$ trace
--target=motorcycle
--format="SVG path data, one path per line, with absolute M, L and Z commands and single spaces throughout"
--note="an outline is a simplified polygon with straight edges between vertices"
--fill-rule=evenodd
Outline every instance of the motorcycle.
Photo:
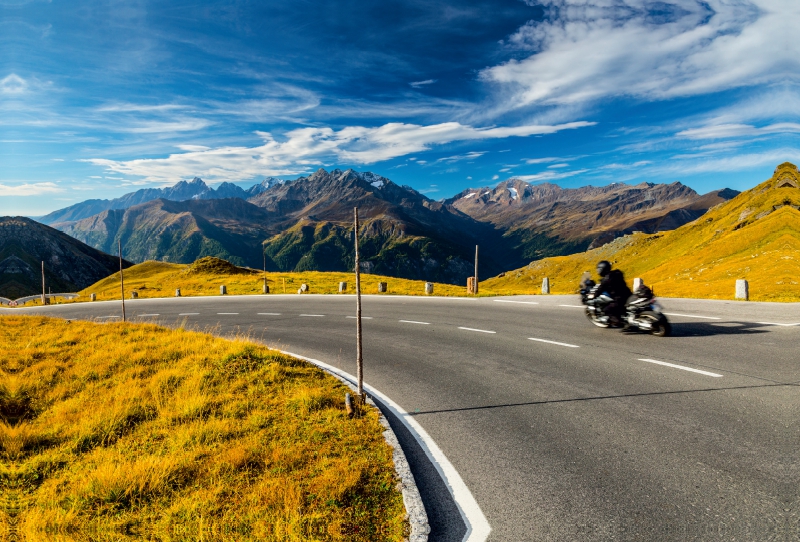
M 625 303 L 625 313 L 621 320 L 623 330 L 638 329 L 659 337 L 669 336 L 671 332 L 671 326 L 664 314 L 651 289 L 642 285 Z M 586 316 L 596 326 L 606 328 L 612 325 L 604 311 L 605 307 L 612 302 L 613 298 L 606 293 L 600 291 L 600 285 L 595 283 L 590 277 L 588 272 L 583 276 L 580 286 L 581 301 L 585 307 Z

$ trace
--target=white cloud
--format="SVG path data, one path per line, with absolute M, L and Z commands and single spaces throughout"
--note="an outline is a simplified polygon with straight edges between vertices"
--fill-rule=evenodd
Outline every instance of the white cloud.
M 16 185 L 10 185 L 0 184 L 0 196 L 37 196 L 45 194 L 51 194 L 65 191 L 56 184 L 52 182 L 43 182 L 41 183 L 24 183 Z
M 456 155 L 437 159 L 436 162 L 452 163 L 460 161 L 469 160 L 473 160 L 485 154 L 488 151 L 474 151 L 461 155 Z
M 483 80 L 500 84 L 510 93 L 509 108 L 535 104 L 572 104 L 624 95 L 653 99 L 696 95 L 733 88 L 784 82 L 797 77 L 800 60 L 800 41 L 789 39 L 800 16 L 800 2 L 792 0 L 672 0 L 658 4 L 660 15 L 654 15 L 651 0 L 537 0 L 545 9 L 545 20 L 528 22 L 510 38 L 509 45 L 532 52 L 530 56 L 485 69 L 481 75 Z
M 643 167 L 652 163 L 651 161 L 644 160 L 642 161 L 638 161 L 634 163 L 628 164 L 621 164 L 617 163 L 607 164 L 600 167 L 600 169 L 613 170 L 626 170 L 635 169 Z
M 577 170 L 564 172 L 549 170 L 537 174 L 529 175 L 515 175 L 514 178 L 529 182 L 543 182 L 557 180 L 566 178 L 585 173 L 589 171 L 588 169 Z
M 493 175 L 492 178 L 492 180 L 497 180 L 499 179 L 499 175 Z
M 581 121 L 557 125 L 529 125 L 509 127 L 477 128 L 455 122 L 427 125 L 392 123 L 377 127 L 349 126 L 337 131 L 327 127 L 296 128 L 286 134 L 284 140 L 278 141 L 268 132 L 257 132 L 265 142 L 257 147 L 224 147 L 191 151 L 170 155 L 165 158 L 119 161 L 100 158 L 85 160 L 114 172 L 128 176 L 144 177 L 147 181 L 168 184 L 178 179 L 198 175 L 210 181 L 221 179 L 232 181 L 249 179 L 261 175 L 290 175 L 306 172 L 312 167 L 334 160 L 346 163 L 369 164 L 427 150 L 432 146 L 451 142 L 531 136 L 590 126 L 595 123 Z M 425 161 L 417 160 L 420 165 Z
M 428 80 L 413 82 L 409 83 L 410 86 L 414 88 L 420 88 L 437 82 L 437 80 L 435 79 L 428 79 Z
M 546 167 L 549 169 L 558 169 L 562 168 L 569 167 L 569 164 L 567 163 L 556 163 L 558 164 L 553 164 Z
M 556 162 L 561 161 L 561 158 L 553 157 L 544 157 L 546 158 L 529 159 L 525 160 L 525 163 L 530 165 L 537 164 Z
M 761 135 L 780 133 L 800 133 L 800 123 L 778 123 L 761 127 L 744 124 L 724 124 L 712 125 L 698 128 L 683 130 L 676 135 L 679 137 L 696 140 L 701 139 L 717 139 L 743 137 L 753 137 Z
M 0 80 L 0 94 L 15 95 L 24 94 L 28 88 L 28 83 L 24 79 L 13 73 Z

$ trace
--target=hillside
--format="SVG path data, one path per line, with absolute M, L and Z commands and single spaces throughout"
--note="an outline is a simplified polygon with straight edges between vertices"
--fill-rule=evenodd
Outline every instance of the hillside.
M 244 340 L 224 340 L 205 334 L 150 325 L 104 324 L 37 317 L 0 316 L 0 374 L 4 378 L 0 390 L 0 539 L 17 541 L 68 540 L 224 540 L 250 542 L 269 540 L 402 541 L 409 533 L 404 506 L 393 464 L 393 451 L 384 438 L 378 410 L 368 407 L 358 416 L 349 418 L 343 402 L 347 386 L 310 364 Z
M 57 230 L 24 217 L 0 217 L 0 296 L 14 299 L 28 295 L 41 294 L 42 290 L 41 277 L 41 262 L 44 261 L 46 288 L 54 293 L 75 292 L 119 270 L 119 260 L 115 257 L 95 249 Z M 130 266 L 129 262 L 125 261 L 124 266 Z
M 642 183 L 634 186 L 616 183 L 600 187 L 587 186 L 575 189 L 565 189 L 550 183 L 532 185 L 517 178 L 500 183 L 494 188 L 469 189 L 445 201 L 445 204 L 483 222 L 487 222 L 502 230 L 507 241 L 528 260 L 573 253 L 600 246 L 622 235 L 638 231 L 653 233 L 674 229 L 699 217 L 708 209 L 735 196 L 739 193 L 729 189 L 715 191 L 701 196 L 690 188 L 679 183 L 665 184 Z
M 221 285 L 225 285 L 229 295 L 262 294 L 265 274 L 256 270 L 234 266 L 223 260 L 211 257 L 205 257 L 189 265 L 150 261 L 135 265 L 125 271 L 125 285 L 128 292 L 137 291 L 139 298 L 162 297 L 171 297 L 179 287 L 183 296 L 218 296 Z M 309 284 L 311 294 L 337 294 L 339 281 L 348 283 L 347 293 L 354 293 L 354 273 L 308 271 L 304 272 L 275 272 L 266 274 L 267 282 L 272 293 L 296 293 L 302 283 Z M 372 294 L 378 293 L 378 282 L 386 282 L 388 286 L 387 295 L 424 295 L 424 282 L 371 274 L 361 274 L 362 292 Z M 83 289 L 79 301 L 87 301 L 93 292 L 99 300 L 119 300 L 119 273 L 115 273 Z M 465 287 L 446 284 L 434 284 L 434 295 L 466 295 Z
M 261 242 L 274 233 L 268 226 L 276 221 L 276 215 L 238 198 L 225 199 L 191 200 L 178 202 L 159 199 L 125 209 L 104 211 L 97 215 L 76 222 L 54 225 L 71 236 L 101 250 L 111 250 L 122 238 L 123 256 L 133 261 L 160 260 L 183 263 L 188 263 L 205 256 L 214 256 L 226 259 L 238 265 L 262 267 Z
M 597 261 L 607 259 L 624 271 L 629 280 L 639 276 L 661 296 L 732 299 L 736 279 L 748 279 L 751 299 L 765 301 L 800 301 L 800 174 L 794 164 L 784 163 L 777 167 L 772 178 L 712 209 L 700 218 L 675 230 L 654 235 L 640 234 L 628 235 L 597 249 L 570 256 L 549 258 L 484 282 L 485 287 L 501 293 L 532 293 L 538 291 L 543 277 L 550 277 L 554 293 L 574 293 L 583 271 L 594 270 Z

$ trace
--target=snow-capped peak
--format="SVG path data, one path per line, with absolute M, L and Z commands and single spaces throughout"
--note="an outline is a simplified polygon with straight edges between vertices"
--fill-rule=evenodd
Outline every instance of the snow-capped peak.
M 517 200 L 519 196 L 518 197 L 518 192 L 516 188 L 510 187 L 508 187 L 511 197 L 513 200 Z
M 472 192 L 462 197 L 462 199 L 468 199 L 473 197 L 476 196 L 477 192 Z

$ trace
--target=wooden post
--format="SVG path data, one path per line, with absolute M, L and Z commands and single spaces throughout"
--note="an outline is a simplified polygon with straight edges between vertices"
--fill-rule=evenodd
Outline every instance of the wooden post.
M 118 239 L 118 249 L 120 268 L 120 279 L 121 289 L 122 311 L 122 319 L 124 323 L 126 320 L 125 302 L 124 301 L 125 298 L 124 291 L 123 262 L 121 255 L 121 239 Z
M 47 300 L 45 286 L 44 262 L 42 260 L 41 265 L 42 287 L 42 295 L 41 299 L 42 303 L 43 306 L 47 304 Z
M 285 277 L 282 277 L 283 287 L 283 292 L 285 295 L 286 291 Z
M 359 405 L 363 400 L 363 366 L 362 343 L 362 319 L 360 272 L 360 265 L 358 245 L 359 223 L 358 210 L 357 206 L 354 210 L 354 231 L 355 253 L 355 279 L 356 301 L 356 329 L 357 351 L 356 358 L 357 366 L 357 392 L 359 396 Z
M 475 250 L 475 256 L 474 279 L 474 290 L 472 293 L 477 295 L 478 293 L 478 245 L 476 245 Z
M 266 270 L 266 256 L 265 251 L 263 245 L 262 245 L 263 267 L 263 293 L 268 293 L 267 279 Z

